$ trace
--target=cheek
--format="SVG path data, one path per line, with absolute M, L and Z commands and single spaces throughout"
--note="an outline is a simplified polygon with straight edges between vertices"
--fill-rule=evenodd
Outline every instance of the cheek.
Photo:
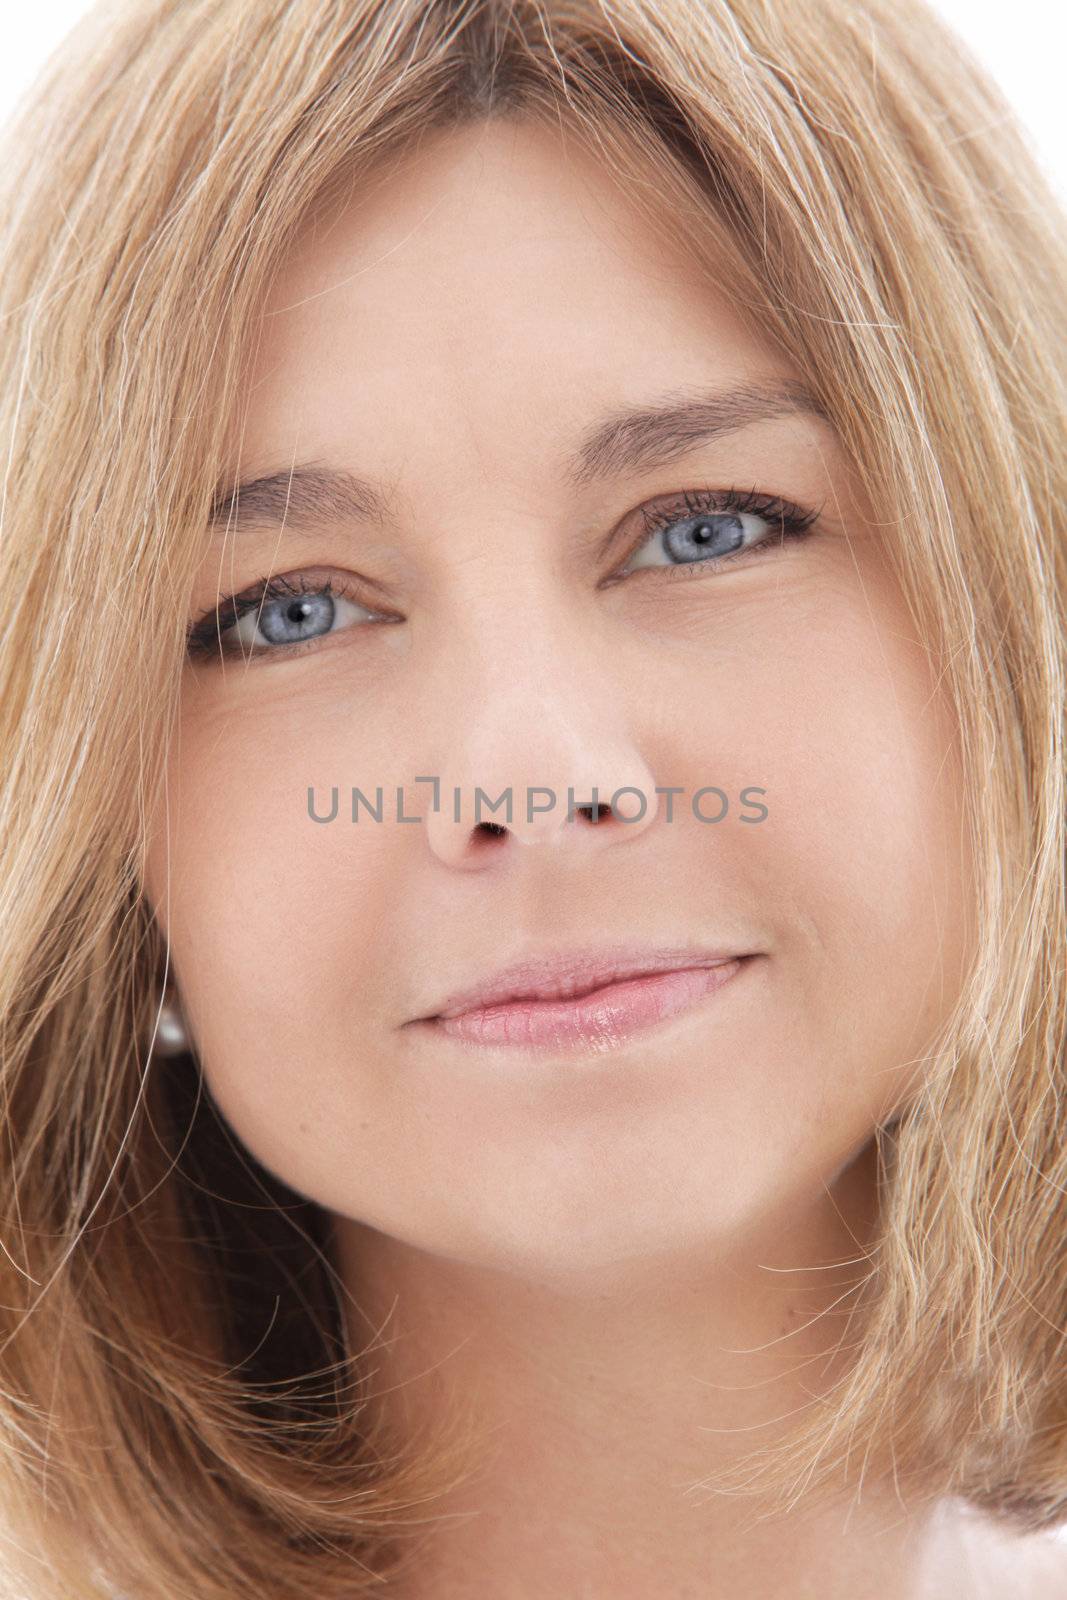
M 370 823 L 364 810 L 359 825 L 349 825 L 348 787 L 370 773 L 387 788 L 397 757 L 379 758 L 365 739 L 357 752 L 336 702 L 320 707 L 306 699 L 299 713 L 261 692 L 262 710 L 250 703 L 217 715 L 194 705 L 184 716 L 168 780 L 168 805 L 160 809 L 146 863 L 146 893 L 169 942 L 183 1003 L 209 1083 L 238 1108 L 246 1100 L 262 1114 L 265 1088 L 285 1094 L 281 1079 L 303 1063 L 313 1062 L 324 997 L 355 1009 L 358 997 L 382 992 L 370 978 L 380 970 L 397 880 L 395 828 Z M 314 786 L 317 814 L 326 814 L 332 785 L 339 785 L 337 818 L 324 826 L 309 815 L 308 788 Z
M 845 581 L 820 585 L 819 595 L 793 590 L 765 651 L 749 650 L 728 701 L 738 708 L 725 731 L 719 714 L 705 716 L 699 735 L 706 748 L 716 738 L 731 751 L 737 781 L 764 784 L 769 816 L 738 843 L 747 891 L 769 918 L 789 1039 L 784 1059 L 802 1057 L 812 1062 L 801 1083 L 827 1096 L 849 1093 L 849 1082 L 831 1073 L 820 1092 L 820 1061 L 854 1062 L 856 1089 L 895 1105 L 907 1080 L 899 1069 L 916 1057 L 959 993 L 972 936 L 967 900 L 968 862 L 961 819 L 962 780 L 955 720 L 898 594 L 887 582 L 868 575 L 862 587 Z M 783 1092 L 794 1095 L 797 1085 L 783 1082 Z

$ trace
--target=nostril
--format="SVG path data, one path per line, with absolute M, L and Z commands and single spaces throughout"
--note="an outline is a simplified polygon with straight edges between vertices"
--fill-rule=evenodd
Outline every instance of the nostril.
M 577 806 L 574 810 L 588 820 L 598 822 L 604 819 L 605 815 L 611 816 L 611 807 L 609 802 L 598 802 L 597 806 L 587 805 Z
M 574 814 L 582 816 L 586 821 L 599 822 L 612 815 L 612 809 L 609 802 L 600 802 L 595 806 L 588 804 L 574 807 Z M 505 826 L 491 821 L 482 821 L 475 824 L 474 833 L 487 838 L 504 835 L 508 831 Z

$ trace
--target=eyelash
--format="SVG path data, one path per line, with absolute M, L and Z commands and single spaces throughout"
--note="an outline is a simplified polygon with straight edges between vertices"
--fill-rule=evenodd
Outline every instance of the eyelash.
M 685 579 L 779 547 L 788 539 L 801 538 L 809 534 L 822 508 L 809 509 L 777 496 L 732 488 L 718 491 L 690 491 L 652 509 L 642 508 L 643 534 L 629 549 L 622 565 L 626 566 L 653 536 L 686 517 L 715 514 L 756 515 L 778 526 L 777 537 L 773 532 L 722 556 L 660 567 L 640 568 L 611 580 L 615 583 L 649 570 Z M 262 579 L 243 593 L 227 597 L 187 627 L 187 652 L 193 659 L 207 654 L 217 644 L 224 654 L 242 652 L 220 645 L 220 640 L 245 614 L 273 601 L 303 595 L 338 595 L 367 610 L 372 610 L 344 583 L 335 586 L 331 580 L 306 582 L 300 574 L 294 583 L 285 577 Z M 258 646 L 243 652 L 247 656 L 288 656 L 316 646 L 329 636 L 325 634 L 286 645 Z M 222 625 L 228 607 L 233 618 Z

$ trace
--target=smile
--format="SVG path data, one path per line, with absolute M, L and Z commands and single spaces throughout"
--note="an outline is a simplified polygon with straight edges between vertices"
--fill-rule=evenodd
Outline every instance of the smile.
M 666 1020 L 717 994 L 755 959 L 747 955 L 708 965 L 673 969 L 621 979 L 564 999 L 519 998 L 506 1002 L 476 1006 L 453 1015 L 420 1019 L 416 1026 L 476 1047 L 508 1047 L 524 1050 L 600 1050 L 620 1044 L 633 1034 Z

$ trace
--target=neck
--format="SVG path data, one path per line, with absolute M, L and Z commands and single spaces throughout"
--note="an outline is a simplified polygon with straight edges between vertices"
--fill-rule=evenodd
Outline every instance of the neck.
M 669 1259 L 569 1262 L 566 1269 L 483 1264 L 426 1251 L 344 1218 L 334 1218 L 341 1274 L 366 1323 L 349 1308 L 351 1348 L 365 1347 L 373 1324 L 384 1341 L 369 1360 L 395 1430 L 414 1441 L 461 1413 L 476 1439 L 475 1465 L 430 1508 L 401 1592 L 412 1600 L 509 1596 L 519 1600 L 558 1593 L 723 1600 L 745 1593 L 780 1600 L 817 1592 L 825 1600 L 865 1594 L 875 1572 L 881 1600 L 912 1600 L 930 1513 L 903 1507 L 894 1484 L 864 1482 L 862 1498 L 847 1488 L 818 1507 L 767 1518 L 752 1502 L 715 1494 L 706 1481 L 755 1445 L 770 1443 L 797 1409 L 839 1380 L 848 1363 L 847 1319 L 867 1267 L 863 1252 L 874 1224 L 874 1151 L 871 1145 L 821 1195 L 753 1227 L 718 1251 L 704 1240 Z

